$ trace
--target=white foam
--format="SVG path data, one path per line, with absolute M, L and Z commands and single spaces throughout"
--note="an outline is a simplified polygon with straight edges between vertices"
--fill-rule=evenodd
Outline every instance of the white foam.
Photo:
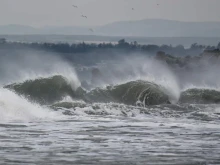
M 26 99 L 17 95 L 11 91 L 8 91 L 10 90 L 0 88 L 0 122 L 9 122 L 13 121 L 30 122 L 34 120 L 44 120 L 61 119 L 62 117 L 59 112 L 54 112 L 47 108 L 42 107 L 39 105 L 28 102 Z
M 140 114 L 140 109 L 139 107 L 131 106 L 126 105 L 117 103 L 94 103 L 92 104 L 86 104 L 86 106 L 82 108 L 78 107 L 74 108 L 75 109 L 62 108 L 59 110 L 70 110 L 72 115 L 88 117 L 91 116 L 115 116 L 113 117 L 120 116 L 124 116 L 131 117 L 138 116 L 142 116 L 141 112 Z

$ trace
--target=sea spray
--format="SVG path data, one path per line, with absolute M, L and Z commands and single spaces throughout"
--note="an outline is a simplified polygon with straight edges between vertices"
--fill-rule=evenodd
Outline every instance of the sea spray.
M 13 56 L 8 56 L 0 57 L 0 84 L 1 86 L 10 84 L 15 83 L 21 83 L 28 80 L 34 80 L 40 78 L 46 78 L 51 77 L 56 75 L 60 75 L 64 77 L 74 90 L 78 88 L 81 84 L 75 71 L 75 70 L 74 66 L 67 61 L 58 56 L 59 55 L 49 53 L 31 50 L 23 52 L 22 52 Z
M 48 108 L 40 106 L 40 105 L 29 102 L 24 98 L 6 89 L 0 88 L 0 121 L 3 122 L 11 122 L 15 121 L 30 122 L 34 120 L 42 120 L 61 119 L 62 117 L 62 115 L 60 113 L 52 111 Z
M 126 58 L 112 60 L 111 62 L 105 65 L 103 65 L 97 66 L 102 76 L 98 76 L 97 79 L 102 79 L 99 81 L 95 81 L 100 83 L 92 84 L 95 87 L 102 87 L 110 85 L 118 85 L 129 82 L 139 80 L 148 81 L 146 82 L 151 82 L 164 87 L 164 92 L 168 94 L 170 99 L 170 102 L 174 103 L 178 102 L 180 95 L 180 90 L 179 83 L 177 79 L 173 73 L 167 66 L 152 58 L 147 57 L 143 57 L 143 55 L 137 55 L 133 56 L 130 56 Z

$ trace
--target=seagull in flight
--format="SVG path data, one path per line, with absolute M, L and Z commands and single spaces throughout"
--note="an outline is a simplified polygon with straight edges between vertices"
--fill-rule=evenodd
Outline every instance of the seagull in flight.
M 79 7 L 75 5 L 71 5 L 75 8 L 77 8 Z
M 87 16 L 81 15 L 81 17 L 86 18 L 87 18 Z

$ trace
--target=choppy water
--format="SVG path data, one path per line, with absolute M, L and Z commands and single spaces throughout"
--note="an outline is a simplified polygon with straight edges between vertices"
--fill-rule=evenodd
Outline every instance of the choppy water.
M 191 105 L 187 104 L 177 105 L 159 105 L 146 107 L 128 106 L 123 104 L 111 103 L 102 103 L 86 104 L 85 107 L 64 108 L 60 107 L 55 111 L 47 107 L 29 103 L 26 99 L 4 89 L 0 91 L 4 94 L 4 98 L 0 95 L 1 104 L 0 145 L 0 164 L 52 164 L 118 164 L 157 164 L 166 165 L 201 164 L 208 165 L 220 163 L 220 142 L 219 144 L 220 131 L 219 127 L 220 111 L 219 105 Z
M 220 164 L 220 147 L 219 138 L 220 136 L 219 121 L 205 121 L 189 119 L 173 118 L 174 117 L 166 118 L 153 116 L 149 115 L 150 116 L 128 117 L 104 116 L 77 116 L 67 117 L 66 119 L 49 121 L 47 120 L 34 121 L 27 123 L 13 122 L 0 124 L 0 135 L 1 139 L 0 146 L 0 164 L 90 164 L 154 164 L 169 165 L 173 164 L 177 165 L 190 164 Z

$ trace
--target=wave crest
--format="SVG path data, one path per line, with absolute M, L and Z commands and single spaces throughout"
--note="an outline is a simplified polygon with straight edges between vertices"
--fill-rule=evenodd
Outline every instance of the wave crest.
M 122 103 L 130 105 L 137 105 L 142 106 L 151 105 L 155 105 L 167 103 L 170 103 L 168 95 L 165 93 L 162 87 L 156 84 L 150 82 L 139 80 L 137 81 L 132 81 L 127 83 L 114 86 L 109 86 L 104 89 L 100 88 L 97 88 L 91 91 L 86 95 L 86 99 L 93 102 L 115 102 Z
M 17 83 L 5 86 L 4 88 L 6 88 L 12 90 L 21 95 L 22 95 L 31 100 L 43 104 L 50 104 L 61 99 L 66 96 L 71 96 L 72 98 L 76 98 L 78 97 L 78 93 L 80 93 L 80 87 L 76 90 L 73 89 L 71 84 L 69 83 L 67 79 L 62 76 L 52 76 L 54 77 L 45 78 L 41 78 L 33 80 L 29 80 L 22 83 Z
M 191 88 L 193 89 L 189 89 L 181 93 L 181 96 L 179 102 L 182 103 L 201 104 L 207 104 L 220 103 L 220 91 L 215 90 L 211 89 L 205 89 Z

